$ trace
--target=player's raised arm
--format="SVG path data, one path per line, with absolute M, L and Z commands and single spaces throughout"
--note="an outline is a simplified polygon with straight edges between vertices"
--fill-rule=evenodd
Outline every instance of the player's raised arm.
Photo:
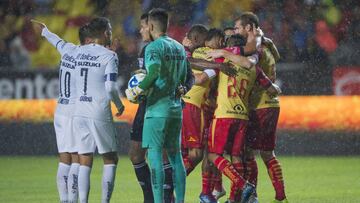
M 109 97 L 115 105 L 117 109 L 118 113 L 115 115 L 119 116 L 123 113 L 124 109 L 124 106 L 121 101 L 116 87 L 116 82 L 118 71 L 118 59 L 115 53 L 114 55 L 110 61 L 108 63 L 105 70 L 105 77 L 104 75 L 105 81 L 105 88 L 107 92 Z
M 51 44 L 61 53 L 67 48 L 70 46 L 72 47 L 75 46 L 74 44 L 70 43 L 68 43 L 57 35 L 53 33 L 47 28 L 45 24 L 39 21 L 32 19 L 31 22 L 33 23 L 34 27 L 40 34 L 41 31 L 41 36 L 45 37 L 48 41 Z

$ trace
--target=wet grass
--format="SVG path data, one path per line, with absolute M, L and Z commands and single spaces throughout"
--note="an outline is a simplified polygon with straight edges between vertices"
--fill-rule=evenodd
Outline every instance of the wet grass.
M 289 156 L 281 156 L 279 159 L 283 167 L 287 195 L 289 202 L 334 203 L 360 203 L 360 156 L 338 157 L 323 157 L 309 156 L 305 157 Z M 10 156 L 0 156 L 0 202 L 15 203 L 45 203 L 58 202 L 55 178 L 57 166 L 57 157 L 41 156 L 37 157 L 31 156 L 20 157 Z M 117 172 L 116 186 L 113 194 L 112 203 L 142 203 L 142 193 L 135 177 L 131 163 L 126 157 L 121 157 Z M 274 197 L 274 192 L 263 163 L 258 159 L 259 171 L 259 178 L 258 193 L 260 202 L 270 202 Z M 91 177 L 91 183 L 90 202 L 100 202 L 101 188 L 101 180 L 102 162 L 99 157 L 95 161 Z M 198 196 L 201 189 L 201 177 L 200 169 L 198 168 L 188 177 L 187 186 L 186 202 L 193 203 L 198 201 Z M 229 183 L 224 176 L 225 185 L 228 187 Z M 220 201 L 224 202 L 225 198 Z

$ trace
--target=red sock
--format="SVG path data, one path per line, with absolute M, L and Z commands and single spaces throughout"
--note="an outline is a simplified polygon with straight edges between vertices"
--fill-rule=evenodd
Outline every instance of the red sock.
M 256 186 L 257 184 L 258 169 L 256 160 L 257 159 L 254 158 L 246 160 L 246 173 L 245 177 L 248 181 Z
M 223 187 L 222 182 L 222 176 L 221 172 L 216 169 L 215 168 L 216 172 L 215 174 L 214 172 L 213 179 L 214 189 L 218 191 L 222 191 Z
M 236 170 L 232 164 L 227 160 L 221 156 L 220 156 L 215 159 L 214 163 L 219 170 L 232 181 L 233 185 L 234 183 L 237 188 L 243 188 L 245 181 Z
M 212 190 L 211 181 L 212 183 L 212 173 L 207 171 L 206 172 L 202 172 L 202 194 L 211 194 Z
M 268 173 L 271 180 L 276 193 L 275 199 L 278 200 L 282 200 L 286 198 L 285 194 L 283 177 L 282 172 L 281 166 L 277 159 L 275 157 L 271 159 L 266 163 L 265 163 L 268 170 Z
M 184 157 L 183 155 L 183 160 L 187 175 L 189 175 L 194 169 L 195 168 L 193 163 L 186 154 Z
M 229 199 L 233 201 L 238 200 L 241 196 L 240 197 L 241 193 L 242 192 L 239 192 L 238 188 L 237 188 L 232 184 L 231 183 L 231 188 L 229 196 Z M 233 163 L 233 165 L 234 167 L 241 176 L 244 177 L 244 167 L 242 162 L 235 162 L 237 163 Z

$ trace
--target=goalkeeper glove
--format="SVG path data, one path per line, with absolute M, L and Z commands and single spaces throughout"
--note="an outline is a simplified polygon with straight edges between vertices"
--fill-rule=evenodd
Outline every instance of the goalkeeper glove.
M 126 96 L 129 101 L 133 103 L 138 103 L 138 97 L 143 94 L 144 91 L 140 88 L 137 86 L 129 89 L 127 89 L 125 90 Z

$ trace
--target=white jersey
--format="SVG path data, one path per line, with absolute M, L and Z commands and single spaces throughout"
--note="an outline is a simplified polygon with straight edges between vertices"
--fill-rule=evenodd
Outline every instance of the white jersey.
M 112 121 L 112 118 L 110 102 L 112 99 L 106 87 L 106 83 L 115 83 L 117 78 L 118 68 L 118 59 L 116 53 L 98 44 L 88 44 L 77 49 L 75 70 L 76 80 L 76 107 L 73 115 L 83 117 L 105 121 Z M 120 105 L 122 105 L 118 95 L 116 94 L 118 101 L 120 101 Z M 115 100 L 115 105 L 117 105 Z
M 75 101 L 76 97 L 75 92 L 75 56 L 77 50 L 80 46 L 75 45 L 67 42 L 60 38 L 55 34 L 50 32 L 47 28 L 44 28 L 41 33 L 57 50 L 60 53 L 61 57 L 59 72 L 59 94 L 58 103 L 55 114 L 64 116 L 71 117 L 74 110 Z

